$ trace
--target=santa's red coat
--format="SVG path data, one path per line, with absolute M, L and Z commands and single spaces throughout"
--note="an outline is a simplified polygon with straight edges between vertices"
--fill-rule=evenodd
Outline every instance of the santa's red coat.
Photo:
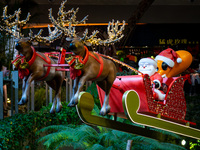
M 155 72 L 151 77 L 150 75 L 150 78 L 152 82 L 156 80 L 160 82 L 160 84 L 159 82 L 161 88 L 163 80 L 163 79 L 161 75 L 159 73 Z

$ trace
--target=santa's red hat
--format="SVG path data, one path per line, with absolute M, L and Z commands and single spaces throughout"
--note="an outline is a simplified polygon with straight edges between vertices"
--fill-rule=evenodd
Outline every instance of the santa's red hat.
M 158 55 L 155 57 L 156 62 L 157 60 L 161 60 L 168 64 L 168 66 L 173 67 L 175 63 L 175 62 L 180 63 L 182 62 L 182 59 L 178 57 L 177 53 L 173 50 L 173 49 L 169 48 L 165 50 L 164 50 Z
M 157 67 L 157 62 L 153 59 L 149 57 L 145 58 L 143 58 L 139 60 L 138 65 L 141 66 L 143 62 L 144 63 L 147 63 L 153 65 L 156 69 Z

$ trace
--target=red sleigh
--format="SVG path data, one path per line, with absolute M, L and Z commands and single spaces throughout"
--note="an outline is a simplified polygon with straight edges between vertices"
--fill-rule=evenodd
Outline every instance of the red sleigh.
M 190 126 L 195 126 L 196 123 L 185 120 L 186 112 L 186 103 L 183 89 L 184 83 L 187 79 L 187 76 L 169 78 L 164 79 L 164 83 L 165 91 L 166 95 L 165 100 L 161 101 L 154 100 L 150 79 L 148 75 L 133 75 L 131 76 L 117 76 L 110 93 L 109 99 L 109 103 L 111 107 L 110 114 L 119 117 L 125 118 L 130 120 L 134 123 L 152 127 L 172 132 L 189 137 L 197 139 L 200 139 L 200 131 Z M 79 115 L 84 122 L 88 124 L 99 125 L 114 129 L 141 135 L 145 132 L 144 136 L 145 136 L 157 139 L 158 138 L 153 135 L 157 134 L 152 131 L 148 131 L 144 128 L 132 127 L 129 125 L 123 124 L 119 122 L 92 115 L 91 112 L 93 108 L 94 101 L 92 97 L 89 93 L 84 92 L 80 94 L 79 103 L 77 108 Z M 101 88 L 97 87 L 101 104 L 103 104 L 104 92 Z
M 150 78 L 146 75 L 135 75 L 131 76 L 118 76 L 115 81 L 111 90 L 110 95 L 110 99 L 111 113 L 119 113 L 123 115 L 124 111 L 122 103 L 122 99 L 124 92 L 130 90 L 134 90 L 137 94 L 139 97 L 140 102 L 140 106 L 138 110 L 138 113 L 140 113 L 149 115 L 154 116 L 160 115 L 161 117 L 171 121 L 177 122 L 183 124 L 190 123 L 188 124 L 196 125 L 196 123 L 190 122 L 183 119 L 185 119 L 186 111 L 186 103 L 183 89 L 184 83 L 186 79 L 188 78 L 184 77 L 164 78 L 165 87 L 167 87 L 165 100 L 161 101 L 158 101 L 154 99 L 151 84 Z M 103 104 L 104 93 L 105 92 L 98 87 L 97 87 L 100 99 L 101 104 Z

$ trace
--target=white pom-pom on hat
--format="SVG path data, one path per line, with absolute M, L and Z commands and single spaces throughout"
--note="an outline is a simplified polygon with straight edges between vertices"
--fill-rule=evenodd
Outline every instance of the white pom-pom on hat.
M 181 58 L 177 58 L 177 63 L 181 63 L 182 61 L 182 59 Z

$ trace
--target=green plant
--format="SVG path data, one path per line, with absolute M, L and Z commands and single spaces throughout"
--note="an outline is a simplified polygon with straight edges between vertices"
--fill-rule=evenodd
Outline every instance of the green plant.
M 59 125 L 64 124 L 62 125 L 71 124 L 80 124 L 80 120 L 76 112 L 76 108 L 69 108 L 66 103 L 63 103 L 63 108 L 61 112 L 54 114 L 50 114 L 49 111 L 51 107 L 51 104 L 47 107 L 43 107 L 40 111 L 36 112 L 31 112 L 27 114 L 17 114 L 11 117 L 6 118 L 0 122 L 0 148 L 4 149 L 5 150 L 20 150 L 24 148 L 25 149 L 30 149 L 34 150 L 37 149 L 38 143 L 37 145 L 36 139 L 38 138 L 36 134 L 35 133 L 42 128 L 52 125 Z
M 39 143 L 43 143 L 46 149 L 52 150 L 56 150 L 61 148 L 64 147 L 72 147 L 75 149 L 93 150 L 94 149 L 105 150 L 103 149 L 112 150 L 122 150 L 126 149 L 127 141 L 128 140 L 133 140 L 133 145 L 132 149 L 142 150 L 146 149 L 147 150 L 172 150 L 170 149 L 177 150 L 184 150 L 186 149 L 180 146 L 168 143 L 159 142 L 156 140 L 143 137 L 130 134 L 119 131 L 104 128 L 99 126 L 95 127 L 90 126 L 83 124 L 85 125 L 74 126 L 68 125 L 62 126 L 64 125 L 52 126 L 46 127 L 37 132 L 39 133 L 37 134 L 46 133 L 51 133 L 44 136 L 41 136 L 38 141 Z
M 195 141 L 197 142 L 189 142 L 190 148 L 190 150 L 195 150 L 200 149 L 200 140 Z
M 127 140 L 133 140 L 133 145 L 132 149 L 143 150 L 143 149 L 154 150 L 158 150 L 156 149 L 163 150 L 169 149 L 180 150 L 184 150 L 184 148 L 180 146 L 168 143 L 161 142 L 151 139 L 126 133 L 119 131 L 113 130 L 98 126 L 92 127 L 93 126 L 84 125 L 86 124 L 77 126 L 68 124 L 69 125 L 56 125 L 48 126 L 38 131 L 37 134 L 40 135 L 38 142 L 43 144 L 45 148 L 50 150 L 59 149 L 63 147 L 72 147 L 75 149 L 81 149 L 94 150 L 92 149 L 102 150 L 106 149 L 108 150 L 112 149 L 113 150 L 121 150 L 126 149 Z M 93 111 L 92 109 L 92 114 L 98 116 L 99 116 L 99 111 L 100 111 L 97 105 L 95 105 Z M 126 123 L 131 124 L 131 122 L 126 120 L 127 119 L 118 118 L 118 121 Z M 179 136 L 174 134 L 171 134 L 167 132 L 159 131 L 164 134 L 172 136 L 179 138 Z

